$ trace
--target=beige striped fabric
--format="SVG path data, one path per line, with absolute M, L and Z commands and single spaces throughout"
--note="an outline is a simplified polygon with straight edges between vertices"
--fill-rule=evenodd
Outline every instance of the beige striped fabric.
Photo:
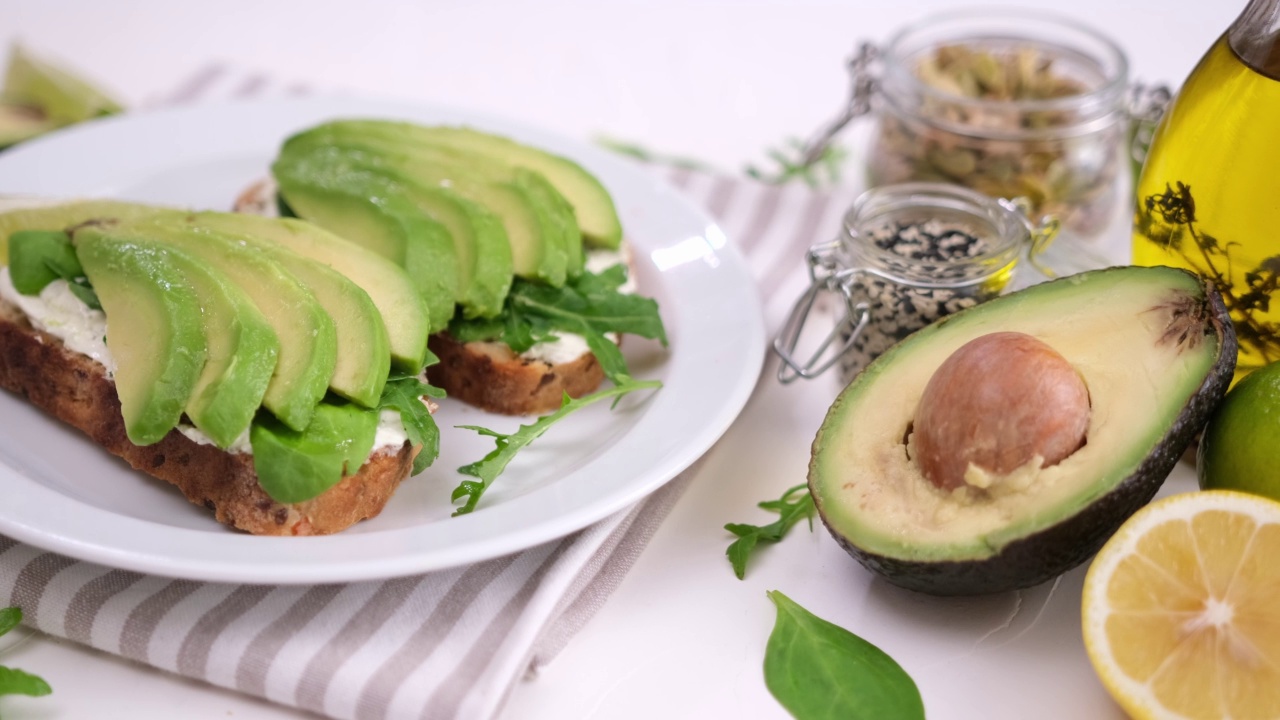
M 334 718 L 489 718 L 497 713 L 513 685 L 530 671 L 551 660 L 599 608 L 622 579 L 696 471 L 697 464 L 639 504 L 565 538 L 510 556 L 456 569 L 379 582 L 312 586 L 245 586 L 173 580 L 79 562 L 0 537 L 0 603 L 21 606 L 27 624 L 39 630 L 179 674 Z M 717 216 L 728 238 L 744 253 L 765 299 L 768 327 L 775 330 L 807 281 L 802 254 L 810 244 L 833 237 L 854 194 L 826 195 L 801 187 L 770 187 L 737 178 L 678 170 L 655 170 Z M 162 104 L 309 91 L 304 85 L 275 85 L 265 76 L 209 67 L 154 104 Z

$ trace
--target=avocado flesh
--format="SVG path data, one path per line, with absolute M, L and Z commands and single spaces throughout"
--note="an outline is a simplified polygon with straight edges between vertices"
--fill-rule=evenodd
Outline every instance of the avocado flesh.
M 48 119 L 60 126 L 84 121 L 97 116 L 119 113 L 123 109 L 117 102 L 75 75 L 31 55 L 16 44 L 10 54 L 4 85 L 5 100 L 40 108 Z
M 513 278 L 513 261 L 510 241 L 500 218 L 480 203 L 467 199 L 450 188 L 425 186 L 405 174 L 386 168 L 383 164 L 354 162 L 339 153 L 324 151 L 319 158 L 306 157 L 282 162 L 282 171 L 303 178 L 309 173 L 332 174 L 351 173 L 377 175 L 383 183 L 393 184 L 397 193 L 412 202 L 428 218 L 443 227 L 452 240 L 457 258 L 457 302 L 465 317 L 493 317 L 499 314 Z M 291 191 L 295 195 L 304 190 L 295 182 Z
M 230 213 L 203 212 L 187 216 L 190 222 L 214 231 L 243 232 L 242 238 L 257 245 L 277 244 L 343 274 L 366 292 L 376 307 L 386 332 L 391 365 L 399 371 L 417 374 L 424 366 L 429 328 L 428 309 L 402 267 L 378 254 L 310 223 L 290 218 L 278 219 Z
M 177 264 L 153 248 L 123 239 L 110 239 L 95 233 L 86 233 L 75 240 L 78 257 L 110 320 L 106 340 L 116 361 L 115 383 L 127 436 L 135 445 L 148 445 L 160 441 L 176 426 L 191 396 L 205 362 L 208 347 L 202 326 L 200 300 Z
M 445 228 L 424 215 L 397 185 L 374 173 L 338 171 L 287 166 L 278 161 L 273 168 L 282 195 L 290 207 L 302 218 L 377 253 L 401 266 L 416 286 L 428 309 L 429 325 L 433 331 L 445 328 L 453 315 L 458 298 L 458 257 L 451 238 Z
M 336 342 L 335 364 L 328 385 L 333 392 L 366 407 L 372 407 L 377 404 L 388 376 L 390 363 L 389 342 L 381 316 L 369 295 L 359 286 L 340 273 L 278 244 L 262 239 L 254 233 L 259 219 L 271 224 L 276 221 L 244 215 L 209 213 L 202 215 L 160 215 L 145 221 L 180 231 L 215 232 L 231 241 L 255 247 L 279 265 L 309 290 L 333 322 Z
M 289 427 L 299 430 L 305 429 L 315 408 L 326 392 L 336 364 L 336 333 L 333 321 L 308 289 L 276 262 L 255 248 L 244 246 L 231 237 L 216 233 L 169 227 L 145 218 L 131 223 L 121 223 L 101 230 L 110 236 L 125 237 L 137 236 L 185 251 L 204 263 L 224 273 L 243 289 L 270 324 L 280 343 L 278 360 L 261 404 Z
M 1111 269 L 1082 274 L 1034 287 L 953 315 L 912 335 L 868 366 L 835 400 L 815 440 L 808 482 L 823 519 L 835 538 L 860 561 L 899 585 L 937 594 L 971 594 L 1027 587 L 1052 577 L 1087 559 L 1131 513 L 1151 498 L 1226 388 L 1234 362 L 1235 340 L 1220 298 L 1190 273 L 1159 267 Z M 1024 332 L 1045 342 L 1071 362 L 1089 387 L 1091 410 L 1085 445 L 1056 466 L 1040 469 L 1027 489 L 963 502 L 932 487 L 909 458 L 904 441 L 926 384 L 942 361 L 967 341 L 997 331 Z
M 200 323 L 207 346 L 206 360 L 184 408 L 193 425 L 224 450 L 248 429 L 260 405 L 277 362 L 279 343 L 270 325 L 242 289 L 223 273 L 207 267 L 194 257 L 180 250 L 140 239 L 129 241 L 151 252 L 162 255 L 179 270 L 197 297 L 201 311 Z M 87 232 L 81 235 L 81 243 L 93 233 Z M 98 234 L 104 243 L 116 242 Z
M 546 178 L 567 200 L 574 211 L 584 239 L 590 246 L 617 250 L 621 241 L 621 226 L 613 200 L 600 181 L 574 161 L 504 137 L 465 127 L 424 126 L 386 121 L 334 121 L 329 126 L 367 135 L 399 135 L 412 138 L 417 142 L 445 147 L 537 172 Z
M 151 215 L 158 211 L 156 207 L 124 202 L 92 200 L 72 202 L 38 207 L 24 208 L 0 213 L 0 267 L 8 262 L 8 237 L 15 232 L 25 230 L 39 230 L 62 231 L 91 220 L 107 218 L 112 219 L 126 219 Z
M 356 473 L 370 454 L 376 435 L 379 413 L 350 404 L 324 402 L 317 407 L 309 425 L 302 431 L 293 430 L 267 415 L 254 423 L 250 431 L 255 472 L 263 490 L 277 502 L 289 504 L 311 500 L 336 484 L 345 476 Z
M 57 124 L 47 119 L 43 113 L 35 107 L 13 103 L 0 102 L 0 150 L 58 128 Z
M 290 138 L 281 153 L 281 162 L 319 166 L 358 168 L 392 177 L 404 177 L 423 187 L 444 188 L 488 209 L 500 218 L 509 241 L 515 275 L 557 286 L 562 285 L 574 265 L 570 253 L 576 247 L 580 253 L 581 239 L 575 233 L 576 223 L 563 200 L 545 180 L 530 171 L 477 162 L 444 161 L 437 154 L 421 156 L 411 147 L 373 138 L 355 137 L 333 138 L 319 130 Z

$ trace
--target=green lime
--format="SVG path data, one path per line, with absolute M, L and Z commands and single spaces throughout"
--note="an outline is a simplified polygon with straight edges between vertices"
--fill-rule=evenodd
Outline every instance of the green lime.
M 1232 489 L 1280 500 L 1280 362 L 1274 362 L 1249 374 L 1230 391 L 1211 417 L 1203 434 L 1197 458 L 1197 468 L 1200 486 L 1204 489 Z

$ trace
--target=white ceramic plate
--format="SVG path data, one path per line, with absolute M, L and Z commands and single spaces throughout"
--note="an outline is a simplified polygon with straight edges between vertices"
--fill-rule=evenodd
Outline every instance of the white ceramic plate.
M 451 517 L 450 493 L 462 478 L 455 468 L 484 456 L 493 441 L 454 427 L 473 423 L 509 433 L 520 420 L 490 415 L 447 399 L 436 417 L 442 428 L 442 454 L 431 468 L 404 483 L 380 516 L 332 537 L 264 538 L 237 533 L 217 524 L 207 510 L 190 505 L 176 489 L 133 470 L 71 428 L 49 418 L 14 395 L 0 390 L 0 534 L 73 557 L 142 572 L 201 580 L 260 583 L 337 582 L 381 578 L 446 568 L 507 554 L 568 534 L 640 500 L 690 465 L 724 433 L 744 405 L 758 377 L 765 345 L 759 302 L 745 264 L 710 218 L 644 171 L 605 152 L 497 119 L 449 109 L 327 98 L 179 109 L 94 122 L 0 153 L 0 192 L 67 197 L 103 196 L 198 208 L 227 209 L 237 193 L 264 174 L 279 145 L 291 132 L 336 117 L 402 118 L 425 123 L 468 124 L 517 138 L 574 158 L 598 176 L 612 193 L 635 252 L 640 290 L 659 301 L 671 347 L 629 337 L 623 347 L 636 377 L 661 379 L 666 385 L 657 393 L 635 393 L 612 411 L 603 402 L 568 418 L 518 456 L 469 516 Z

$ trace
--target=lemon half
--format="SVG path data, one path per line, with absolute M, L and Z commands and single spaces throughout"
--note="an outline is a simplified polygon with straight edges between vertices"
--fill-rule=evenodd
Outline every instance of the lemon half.
M 1083 631 L 1086 650 L 1102 682 L 1116 700 L 1133 718 L 1280 718 L 1280 503 L 1243 493 L 1217 490 L 1173 496 L 1148 506 L 1129 519 L 1097 555 L 1086 576 L 1083 599 Z

